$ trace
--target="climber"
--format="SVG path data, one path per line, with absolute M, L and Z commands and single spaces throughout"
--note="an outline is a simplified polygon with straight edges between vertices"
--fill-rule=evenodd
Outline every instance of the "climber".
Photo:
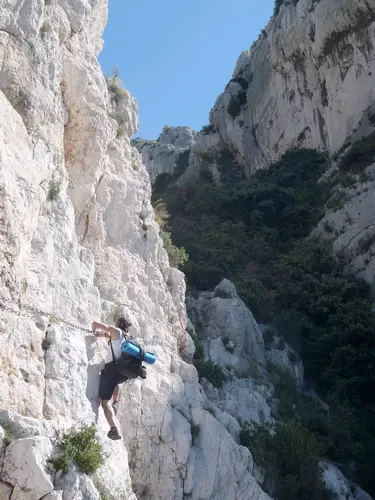
M 119 317 L 116 321 L 114 326 L 109 326 L 96 321 L 92 322 L 92 330 L 95 337 L 104 337 L 109 339 L 104 369 L 102 370 L 100 379 L 99 396 L 106 420 L 111 428 L 107 435 L 112 440 L 122 439 L 115 424 L 114 415 L 117 410 L 119 395 L 119 385 L 128 379 L 116 370 L 113 356 L 117 360 L 121 355 L 121 346 L 123 341 L 128 337 L 127 333 L 131 325 L 130 321 L 123 317 Z M 114 401 L 113 406 L 109 405 L 113 396 Z

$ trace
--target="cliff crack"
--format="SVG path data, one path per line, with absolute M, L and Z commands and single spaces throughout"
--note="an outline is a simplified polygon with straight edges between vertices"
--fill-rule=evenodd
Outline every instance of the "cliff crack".
M 104 176 L 104 171 L 100 176 L 95 187 L 94 193 L 92 195 L 90 199 L 83 210 L 82 211 L 78 219 L 77 228 L 78 229 L 82 220 L 83 216 L 85 218 L 84 225 L 85 223 L 84 231 L 81 243 L 81 245 L 83 245 L 89 230 L 89 214 L 92 206 L 93 200 L 97 193 L 99 187 Z
M 342 251 L 346 250 L 355 238 L 356 238 L 362 233 L 367 230 L 372 228 L 375 227 L 375 224 L 371 224 L 363 228 L 354 235 L 349 241 L 342 249 Z

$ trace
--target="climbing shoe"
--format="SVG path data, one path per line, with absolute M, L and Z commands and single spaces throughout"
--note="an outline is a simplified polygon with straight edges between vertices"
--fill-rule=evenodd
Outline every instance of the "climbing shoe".
M 107 435 L 108 437 L 109 438 L 113 440 L 117 440 L 121 439 L 121 437 L 119 433 L 117 428 L 116 427 L 112 427 L 108 433 Z
M 115 415 L 117 415 L 118 407 L 118 401 L 114 401 L 112 405 Z

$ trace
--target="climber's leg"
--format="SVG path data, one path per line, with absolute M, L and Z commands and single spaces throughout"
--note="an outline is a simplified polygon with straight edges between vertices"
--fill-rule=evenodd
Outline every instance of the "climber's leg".
M 113 439 L 121 439 L 114 420 L 114 412 L 110 402 L 116 387 L 118 383 L 118 375 L 114 363 L 107 363 L 101 373 L 100 385 L 99 390 L 99 396 L 101 400 L 101 405 L 103 409 L 106 419 L 111 428 L 107 436 Z
M 118 406 L 120 395 L 120 384 L 117 384 L 114 390 L 113 395 L 113 401 L 112 405 L 115 415 L 117 414 Z
M 101 404 L 107 421 L 111 428 L 115 427 L 114 416 L 115 415 L 112 407 L 109 400 L 102 400 Z
M 119 401 L 120 391 L 120 384 L 118 383 L 115 388 L 113 394 L 113 402 L 117 402 Z

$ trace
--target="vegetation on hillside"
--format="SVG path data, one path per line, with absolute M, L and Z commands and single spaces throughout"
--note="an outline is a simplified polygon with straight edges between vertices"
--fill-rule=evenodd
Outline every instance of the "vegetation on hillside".
M 275 0 L 274 3 L 274 15 L 276 15 L 279 13 L 280 9 L 280 7 L 284 4 L 286 5 L 292 3 L 294 6 L 297 5 L 297 4 L 299 0 L 289 0 L 291 1 L 285 0 Z
M 265 470 L 265 481 L 263 487 L 271 496 L 280 500 L 333 500 L 333 496 L 325 487 L 319 466 L 319 456 L 322 452 L 322 448 L 311 432 L 299 422 L 287 421 L 280 421 L 274 424 L 257 425 L 253 423 L 245 425 L 241 433 L 241 443 L 251 449 L 258 463 Z
M 72 429 L 63 436 L 59 444 L 60 453 L 51 459 L 54 470 L 59 471 L 66 475 L 70 468 L 74 463 L 78 466 L 80 471 L 86 474 L 93 474 L 104 462 L 104 458 L 101 445 L 96 435 L 96 430 L 94 426 L 83 425 L 79 430 Z
M 369 286 L 344 274 L 344 260 L 333 256 L 329 243 L 308 237 L 324 213 L 326 203 L 332 195 L 330 184 L 317 182 L 327 167 L 326 156 L 314 150 L 300 150 L 289 152 L 267 170 L 259 171 L 247 181 L 227 174 L 228 182 L 221 185 L 213 185 L 209 176 L 202 177 L 200 183 L 186 188 L 168 188 L 161 194 L 170 212 L 169 227 L 174 244 L 185 247 L 190 257 L 184 267 L 190 291 L 212 289 L 224 277 L 233 280 L 238 291 L 258 320 L 273 325 L 303 358 L 308 378 L 315 382 L 317 391 L 330 407 L 330 418 L 309 406 L 307 400 L 297 395 L 293 388 L 279 392 L 279 417 L 283 423 L 276 428 L 275 438 L 267 440 L 267 447 L 280 444 L 279 436 L 287 437 L 298 448 L 302 435 L 308 438 L 313 453 L 317 441 L 321 455 L 346 465 L 354 460 L 355 466 L 352 477 L 371 493 L 375 493 L 375 414 L 375 338 Z M 316 496 L 302 496 L 303 468 L 289 472 L 281 457 L 279 474 L 289 486 L 283 485 L 291 498 L 326 498 L 317 485 Z M 375 154 L 375 149 L 367 143 L 352 148 L 339 165 L 341 172 L 356 171 Z M 294 433 L 289 422 L 298 422 L 298 433 Z M 283 491 L 278 490 L 279 499 L 285 498 Z

